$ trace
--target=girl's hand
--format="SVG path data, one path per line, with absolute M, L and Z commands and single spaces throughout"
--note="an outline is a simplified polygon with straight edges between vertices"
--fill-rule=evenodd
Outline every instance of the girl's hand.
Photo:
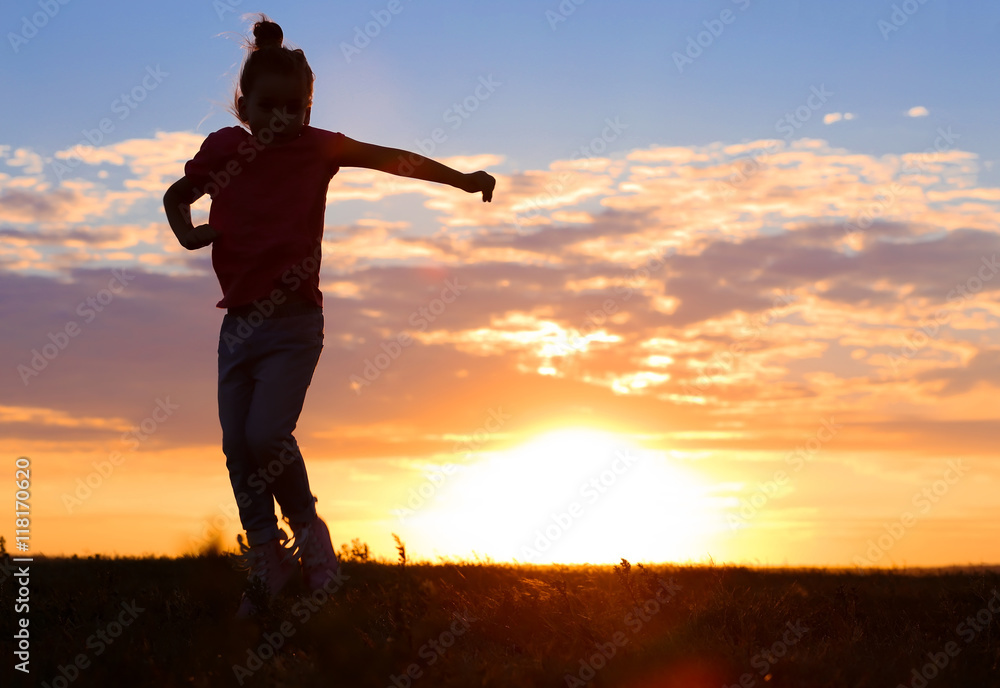
M 217 232 L 208 224 L 204 224 L 194 228 L 185 235 L 181 242 L 182 246 L 189 250 L 195 250 L 206 246 L 219 236 Z
M 466 174 L 466 185 L 463 189 L 470 193 L 482 192 L 482 198 L 483 202 L 491 202 L 493 193 L 496 183 L 495 178 L 484 171 L 477 171 L 477 172 Z

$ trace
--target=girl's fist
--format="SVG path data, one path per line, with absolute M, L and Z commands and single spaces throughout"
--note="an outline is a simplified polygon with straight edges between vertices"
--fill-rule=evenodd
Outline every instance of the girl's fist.
M 467 174 L 468 182 L 465 190 L 471 193 L 482 192 L 482 198 L 483 202 L 491 202 L 493 193 L 496 183 L 496 179 L 485 171 L 478 171 L 476 172 Z

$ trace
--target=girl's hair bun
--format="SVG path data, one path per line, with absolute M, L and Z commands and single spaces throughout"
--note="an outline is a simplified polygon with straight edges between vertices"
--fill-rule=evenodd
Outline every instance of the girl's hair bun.
M 254 26 L 253 32 L 255 39 L 255 49 L 262 49 L 268 47 L 281 47 L 283 39 L 283 33 L 279 25 L 270 21 L 258 21 Z
M 267 15 L 260 13 L 253 15 L 253 38 L 247 35 L 241 36 L 246 54 L 236 87 L 231 111 L 241 123 L 249 127 L 249 123 L 242 111 L 241 101 L 250 95 L 254 86 L 261 74 L 270 73 L 283 76 L 292 75 L 302 79 L 308 99 L 308 105 L 312 104 L 313 86 L 315 77 L 302 50 L 298 48 L 293 49 L 283 45 L 283 32 L 278 24 L 271 21 Z

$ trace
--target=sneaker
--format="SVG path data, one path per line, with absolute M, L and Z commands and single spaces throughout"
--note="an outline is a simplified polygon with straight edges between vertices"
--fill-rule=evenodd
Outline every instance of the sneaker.
M 281 531 L 281 537 L 253 547 L 243 541 L 242 534 L 237 535 L 241 554 L 235 557 L 240 569 L 249 570 L 249 586 L 242 596 L 236 618 L 245 618 L 257 613 L 272 600 L 296 572 L 297 546 L 290 549 L 283 544 L 289 539 L 285 531 Z
M 318 515 L 310 524 L 300 527 L 296 532 L 296 538 L 299 548 L 301 567 L 304 582 L 310 593 L 322 588 L 338 574 L 340 564 L 333 547 L 327 525 Z

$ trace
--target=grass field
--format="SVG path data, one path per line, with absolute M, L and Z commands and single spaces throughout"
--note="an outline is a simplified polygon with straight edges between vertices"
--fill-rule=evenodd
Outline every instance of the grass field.
M 211 554 L 174 559 L 40 558 L 31 565 L 29 612 L 13 615 L 18 583 L 5 572 L 0 585 L 0 634 L 8 685 L 67 686 L 303 686 L 397 688 L 610 686 L 699 688 L 785 686 L 1000 687 L 1000 574 L 995 570 L 911 571 L 856 571 L 622 564 L 616 567 L 512 566 L 486 562 L 416 563 L 369 560 L 367 547 L 358 542 L 343 548 L 342 576 L 330 589 L 311 598 L 296 584 L 282 593 L 264 616 L 247 622 L 232 619 L 246 577 L 225 555 Z M 15 615 L 30 619 L 30 678 L 13 669 L 11 638 L 17 630 Z

